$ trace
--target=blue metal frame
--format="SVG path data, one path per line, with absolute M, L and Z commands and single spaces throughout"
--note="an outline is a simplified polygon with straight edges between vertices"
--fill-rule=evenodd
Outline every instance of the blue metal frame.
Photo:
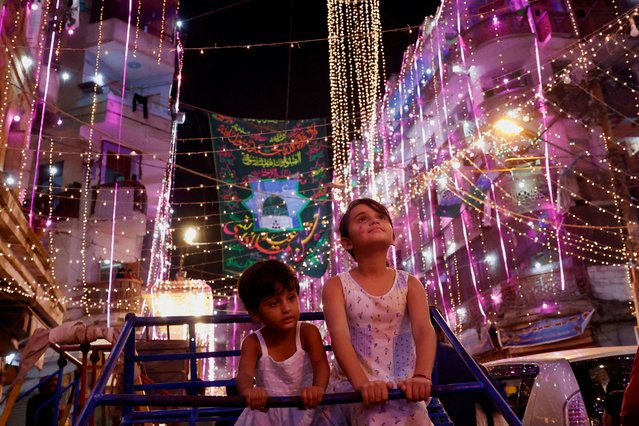
M 110 354 L 82 412 L 75 422 L 75 426 L 86 426 L 97 405 L 122 406 L 122 424 L 133 424 L 158 421 L 166 422 L 177 421 L 188 421 L 190 425 L 198 421 L 220 420 L 225 416 L 237 416 L 245 406 L 245 398 L 238 396 L 221 397 L 197 395 L 197 390 L 210 386 L 223 386 L 232 384 L 233 380 L 200 381 L 197 376 L 197 360 L 202 358 L 240 355 L 238 350 L 195 353 L 195 323 L 213 324 L 246 323 L 252 322 L 250 315 L 222 315 L 195 317 L 184 316 L 174 317 L 138 317 L 128 314 L 123 329 Z M 438 311 L 430 307 L 431 318 L 442 330 L 478 382 L 444 385 L 432 385 L 432 395 L 467 392 L 485 392 L 511 426 L 521 426 L 521 422 L 485 373 L 463 348 Z M 149 355 L 140 356 L 135 354 L 135 329 L 139 327 L 179 325 L 187 324 L 189 332 L 189 353 Z M 143 385 L 134 385 L 134 364 L 138 362 L 153 360 L 189 360 L 190 381 Z M 104 390 L 121 354 L 124 354 L 123 394 L 105 394 Z M 327 405 L 361 402 L 361 395 L 357 392 L 325 394 L 321 405 Z M 267 407 L 302 407 L 301 396 L 285 397 L 268 397 Z M 188 395 L 136 395 L 136 391 L 154 390 L 158 389 L 185 389 Z M 133 412 L 133 406 L 184 407 L 188 408 L 139 412 Z M 323 312 L 301 313 L 300 319 L 304 321 L 323 320 Z M 404 399 L 404 393 L 396 388 L 389 392 L 389 400 Z
M 77 409 L 77 397 L 79 386 L 79 378 L 75 379 L 65 387 L 62 387 L 62 381 L 64 373 L 64 365 L 59 365 L 59 369 L 56 371 L 48 375 L 41 378 L 39 382 L 34 385 L 24 392 L 20 394 L 14 403 L 17 403 L 31 394 L 44 383 L 56 375 L 58 376 L 58 380 L 55 393 L 38 407 L 36 409 L 34 418 L 37 419 L 39 415 L 41 408 L 47 405 L 52 401 L 54 401 L 54 415 L 51 421 L 54 426 L 56 426 L 58 421 L 59 405 L 63 394 L 72 387 L 74 390 L 74 410 Z

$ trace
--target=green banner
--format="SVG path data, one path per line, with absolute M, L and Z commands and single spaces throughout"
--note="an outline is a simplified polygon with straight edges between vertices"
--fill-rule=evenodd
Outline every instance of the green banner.
M 290 121 L 259 120 L 234 118 L 218 114 L 210 114 L 210 121 L 217 174 L 222 226 L 224 273 L 238 274 L 256 261 L 278 258 L 305 275 L 319 278 L 325 273 L 328 263 L 330 248 L 331 205 L 329 184 L 332 180 L 329 155 L 325 142 L 325 121 L 321 119 Z

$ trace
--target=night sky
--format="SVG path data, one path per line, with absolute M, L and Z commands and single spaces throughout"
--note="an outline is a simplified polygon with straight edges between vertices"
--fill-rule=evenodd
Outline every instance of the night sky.
M 195 174 L 214 175 L 213 157 L 185 153 L 215 149 L 211 145 L 206 110 L 237 117 L 273 119 L 330 118 L 327 10 L 326 0 L 245 0 L 199 1 L 181 2 L 180 16 L 183 21 L 181 36 L 184 47 L 189 50 L 185 51 L 181 97 L 181 110 L 186 112 L 186 122 L 179 127 L 178 157 L 173 202 L 176 216 L 183 219 L 174 221 L 174 242 L 179 248 L 182 244 L 182 229 L 187 226 L 201 225 L 200 240 L 210 242 L 218 239 L 216 192 L 214 188 L 186 191 L 187 186 L 214 185 L 214 181 Z M 387 77 L 399 71 L 405 49 L 416 40 L 417 31 L 408 32 L 408 26 L 420 25 L 426 15 L 433 14 L 439 2 L 435 0 L 380 0 L 380 12 L 383 30 L 407 27 L 405 31 L 383 33 Z M 220 276 L 219 246 L 205 245 L 178 250 L 175 254 L 188 253 L 185 263 L 189 277 L 211 280 Z M 319 39 L 290 47 L 290 45 L 244 48 L 210 49 L 206 47 L 238 46 Z M 208 220 L 192 217 L 208 215 Z M 178 260 L 175 256 L 172 264 L 177 265 Z M 202 55 L 199 48 L 205 49 Z

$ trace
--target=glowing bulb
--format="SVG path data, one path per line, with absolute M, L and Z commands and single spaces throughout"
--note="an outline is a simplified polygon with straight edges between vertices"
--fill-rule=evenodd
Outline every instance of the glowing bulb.
M 94 81 L 97 85 L 102 86 L 104 85 L 104 78 L 102 74 L 98 73 L 96 73 L 94 77 Z
M 187 228 L 184 234 L 184 240 L 187 244 L 192 245 L 194 244 L 195 239 L 197 236 L 197 232 L 195 228 L 191 227 Z
M 30 7 L 32 11 L 35 11 L 39 9 L 39 7 L 37 3 L 32 3 Z
M 11 175 L 8 175 L 5 179 L 5 184 L 8 186 L 13 186 L 16 182 L 15 178 Z
M 177 28 L 182 28 L 183 24 L 183 21 L 179 20 L 176 23 Z
M 15 116 L 14 114 L 13 121 L 17 123 L 21 121 L 21 116 L 18 114 L 16 114 Z
M 61 78 L 64 82 L 65 81 L 69 80 L 70 76 L 71 75 L 67 72 L 65 71 L 61 73 Z
M 508 135 L 516 135 L 521 133 L 524 129 L 520 126 L 511 120 L 507 119 L 499 119 L 494 125 L 495 129 L 499 131 Z
M 28 69 L 29 68 L 33 65 L 34 62 L 32 58 L 28 56 L 23 56 L 21 59 L 21 61 L 24 67 Z

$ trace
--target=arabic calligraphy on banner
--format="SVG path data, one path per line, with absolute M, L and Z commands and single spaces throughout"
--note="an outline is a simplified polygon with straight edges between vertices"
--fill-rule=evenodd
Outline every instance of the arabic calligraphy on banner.
M 218 114 L 211 114 L 210 119 L 217 178 L 223 181 L 218 187 L 223 234 L 222 232 L 224 273 L 237 274 L 260 259 L 279 258 L 301 273 L 313 277 L 320 277 L 326 272 L 329 251 L 331 206 L 328 185 L 332 177 L 329 172 L 330 160 L 325 144 L 325 122 L 321 119 L 289 121 L 258 120 L 234 118 Z

